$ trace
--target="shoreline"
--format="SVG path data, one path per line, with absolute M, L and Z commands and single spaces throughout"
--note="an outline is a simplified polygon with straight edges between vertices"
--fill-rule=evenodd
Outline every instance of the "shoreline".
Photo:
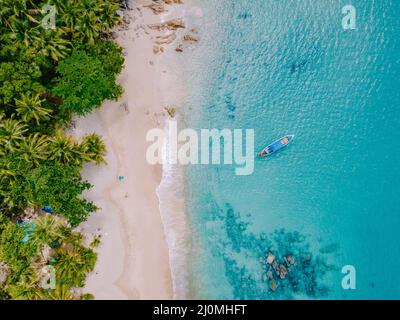
M 174 20 L 183 19 L 186 28 L 176 30 L 177 38 L 168 48 L 166 53 L 159 56 L 162 61 L 160 65 L 168 66 L 168 72 L 162 69 L 160 84 L 162 97 L 164 105 L 176 107 L 176 114 L 171 118 L 167 116 L 163 129 L 167 138 L 171 123 L 176 121 L 179 127 L 185 128 L 187 124 L 187 113 L 192 111 L 191 101 L 192 91 L 188 84 L 195 73 L 192 72 L 193 57 L 202 54 L 199 52 L 202 34 L 200 31 L 203 12 L 201 7 L 197 0 L 185 0 L 184 4 L 176 5 L 162 16 L 162 22 Z M 186 165 L 164 163 L 162 167 L 162 180 L 156 191 L 159 198 L 160 211 L 168 244 L 170 265 L 173 289 L 173 298 L 179 300 L 192 298 L 190 287 L 190 257 L 192 250 L 192 243 L 190 225 L 186 210 Z M 164 153 L 168 149 L 170 141 L 165 139 L 163 143 Z M 186 36 L 194 37 L 189 40 L 185 40 Z
M 162 166 L 162 178 L 160 183 L 156 190 L 159 200 L 159 205 L 161 217 L 164 227 L 166 238 L 168 245 L 170 266 L 173 290 L 173 299 L 181 300 L 190 298 L 189 287 L 189 273 L 187 260 L 190 250 L 189 231 L 185 209 L 185 172 L 183 166 L 164 163 Z M 183 108 L 187 107 L 187 89 L 184 65 L 191 57 L 191 53 L 197 44 L 184 43 L 178 38 L 183 38 L 183 35 L 190 33 L 191 28 L 194 27 L 191 15 L 194 8 L 193 1 L 186 0 L 184 4 L 176 5 L 173 9 L 161 15 L 163 22 L 178 19 L 183 19 L 187 28 L 176 31 L 177 35 L 177 40 L 173 42 L 166 53 L 160 56 L 161 61 L 160 65 L 168 66 L 168 72 L 162 71 L 160 81 L 161 92 L 163 105 L 176 108 L 176 114 L 173 118 L 167 117 L 162 128 L 168 137 L 169 126 L 171 122 L 177 121 L 178 125 L 182 125 L 185 120 L 183 114 Z M 184 52 L 176 52 L 175 48 L 181 44 Z M 166 139 L 163 144 L 164 151 L 168 148 L 169 141 Z

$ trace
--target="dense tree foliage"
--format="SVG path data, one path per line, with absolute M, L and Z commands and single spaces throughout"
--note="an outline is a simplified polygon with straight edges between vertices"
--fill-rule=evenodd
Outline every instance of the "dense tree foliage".
M 20 99 L 23 94 L 29 93 L 35 96 L 40 95 L 48 106 L 58 112 L 58 107 L 63 106 L 62 113 L 58 114 L 60 118 L 64 118 L 72 112 L 82 113 L 100 105 L 104 99 L 114 99 L 120 94 L 121 88 L 115 82 L 115 76 L 121 69 L 123 61 L 122 50 L 112 41 L 106 39 L 114 25 L 120 22 L 120 18 L 117 12 L 120 6 L 116 0 L 75 0 L 67 1 L 53 0 L 49 1 L 7 0 L 0 0 L 0 110 L 5 110 L 8 115 L 15 112 L 16 99 Z M 41 23 L 49 12 L 41 11 L 47 5 L 54 5 L 56 14 L 55 29 L 45 29 Z M 54 85 L 56 85 L 54 91 L 59 97 L 52 94 Z
M 93 270 L 97 257 L 96 253 L 90 248 L 84 245 L 84 239 L 81 234 L 74 232 L 64 220 L 50 215 L 46 215 L 31 221 L 32 225 L 29 236 L 29 241 L 22 241 L 26 234 L 21 226 L 3 219 L 0 223 L 0 259 L 3 264 L 0 270 L 3 274 L 2 293 L 4 298 L 19 299 L 61 299 L 70 300 L 91 298 L 87 295 L 78 295 L 71 289 L 82 287 L 87 273 Z M 55 289 L 43 287 L 43 272 L 50 265 L 55 272 Z
M 71 230 L 97 209 L 94 204 L 82 197 L 82 192 L 90 188 L 90 184 L 82 179 L 80 169 L 87 163 L 104 164 L 105 144 L 97 134 L 89 134 L 78 141 L 65 133 L 65 129 L 72 121 L 74 114 L 82 115 L 100 106 L 104 99 L 116 99 L 121 93 L 121 88 L 116 82 L 116 76 L 121 70 L 124 61 L 121 48 L 109 38 L 112 28 L 120 22 L 119 2 L 115 0 L 0 0 L 0 299 L 90 299 L 94 297 L 89 294 L 77 294 L 75 288 L 83 286 L 87 272 L 93 271 L 96 255 L 91 248 L 85 246 L 83 236 Z M 44 265 L 51 265 L 56 269 L 57 285 L 55 289 L 44 289 L 40 286 L 41 270 Z M 41 23 L 50 13 L 43 8 L 50 5 L 55 9 L 55 26 L 48 28 Z M 26 242 L 27 232 L 17 221 L 33 224 Z M 45 214 L 43 208 L 51 209 L 52 215 Z M 44 251 L 51 252 L 45 257 Z
M 21 43 L 14 44 L 2 45 L 0 48 L 0 109 L 9 113 L 13 112 L 12 107 L 17 99 L 28 92 L 42 93 L 46 90 L 42 83 L 41 78 L 46 70 L 48 70 L 50 62 L 46 60 L 43 56 L 31 48 L 27 48 Z
M 53 94 L 62 98 L 63 102 L 62 107 L 67 110 L 71 110 L 78 114 L 83 114 L 91 111 L 93 107 L 98 107 L 106 99 L 115 99 L 120 95 L 122 90 L 120 86 L 115 83 L 116 74 L 121 71 L 122 59 L 121 49 L 110 41 L 102 41 L 95 45 L 87 48 L 89 50 L 75 50 L 71 56 L 60 62 L 57 68 L 57 71 L 61 77 L 57 79 L 57 83 L 53 89 Z
M 7 162 L 3 167 L 10 171 L 9 179 L 4 179 L 6 183 L 1 187 L 1 204 L 10 209 L 22 209 L 31 206 L 43 208 L 45 206 L 49 206 L 56 212 L 66 217 L 72 226 L 76 226 L 87 218 L 89 214 L 95 211 L 96 207 L 90 202 L 79 197 L 80 194 L 91 187 L 89 183 L 82 180 L 80 173 L 77 167 L 70 165 L 64 165 L 56 161 L 44 161 L 39 166 L 35 167 L 24 160 L 15 157 L 3 158 Z

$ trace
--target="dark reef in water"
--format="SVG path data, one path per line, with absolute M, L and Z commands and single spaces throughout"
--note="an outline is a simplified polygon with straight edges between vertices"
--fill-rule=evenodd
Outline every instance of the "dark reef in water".
M 238 14 L 237 18 L 240 19 L 246 20 L 247 19 L 252 17 L 252 14 L 248 13 L 249 12 L 246 12 Z
M 293 74 L 299 72 L 308 68 L 311 67 L 317 63 L 321 57 L 323 50 L 322 52 L 321 46 L 317 43 L 319 42 L 314 42 L 307 47 L 302 50 L 303 51 L 298 53 L 297 52 L 295 61 L 291 62 L 289 68 L 291 73 Z
M 306 66 L 307 62 L 307 60 L 304 60 L 299 63 L 293 62 L 290 66 L 291 73 L 294 73 L 300 70 Z
M 224 103 L 230 114 L 228 116 L 229 119 L 233 120 L 235 117 L 234 112 L 235 114 L 236 108 L 237 108 L 233 102 L 232 95 L 230 94 L 226 94 L 224 98 Z
M 218 252 L 223 256 L 225 267 L 225 274 L 233 290 L 233 299 L 292 299 L 298 297 L 320 298 L 326 296 L 329 291 L 323 280 L 327 272 L 338 269 L 328 263 L 328 254 L 337 249 L 333 245 L 318 252 L 311 250 L 306 236 L 296 231 L 290 232 L 283 229 L 277 230 L 271 233 L 265 233 L 255 234 L 248 231 L 249 223 L 242 220 L 240 214 L 234 211 L 230 204 L 226 204 L 225 210 L 220 208 L 214 218 L 223 221 L 228 241 L 219 244 Z

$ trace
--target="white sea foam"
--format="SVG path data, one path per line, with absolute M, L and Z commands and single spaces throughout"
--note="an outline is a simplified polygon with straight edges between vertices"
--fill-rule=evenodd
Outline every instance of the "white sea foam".
M 164 163 L 161 183 L 156 191 L 159 199 L 160 212 L 169 251 L 169 257 L 173 288 L 173 299 L 185 299 L 188 295 L 188 279 L 187 256 L 189 251 L 188 242 L 188 231 L 185 212 L 184 183 L 184 171 L 181 166 Z M 160 59 L 162 68 L 160 71 L 160 94 L 163 105 L 177 108 L 179 114 L 179 109 L 184 103 L 185 87 L 182 78 L 183 71 L 180 56 L 173 50 L 165 53 Z M 163 147 L 165 153 L 169 148 L 168 133 L 170 129 L 170 120 L 166 120 L 164 129 L 166 138 L 163 142 Z M 173 119 L 179 121 L 179 115 Z
M 164 227 L 166 238 L 168 244 L 170 264 L 173 284 L 173 293 L 174 299 L 183 299 L 187 297 L 188 293 L 188 271 L 186 258 L 189 250 L 188 246 L 187 227 L 184 206 L 184 169 L 178 165 L 172 165 L 164 162 L 162 180 L 156 191 L 159 198 L 160 213 Z M 164 141 L 164 149 L 167 150 L 169 146 L 169 142 L 166 138 Z M 165 127 L 166 134 L 169 131 L 170 121 L 167 121 Z
M 159 199 L 160 212 L 169 251 L 169 256 L 173 287 L 173 299 L 184 299 L 189 297 L 189 275 L 188 259 L 191 249 L 189 229 L 185 209 L 185 171 L 183 166 L 164 163 L 161 183 L 156 191 Z M 160 94 L 163 105 L 177 107 L 177 115 L 174 120 L 178 122 L 178 127 L 184 127 L 185 118 L 184 114 L 191 107 L 187 100 L 187 89 L 187 78 L 196 76 L 184 69 L 186 65 L 196 64 L 193 54 L 198 47 L 186 44 L 184 53 L 176 53 L 172 46 L 160 58 Z M 186 1 L 184 5 L 178 6 L 161 16 L 162 21 L 174 18 L 184 18 L 187 29 L 176 32 L 181 39 L 185 33 L 192 28 L 198 29 L 203 13 L 195 0 Z M 164 130 L 168 139 L 170 127 L 170 121 L 166 120 Z M 170 142 L 165 138 L 164 143 L 164 152 L 166 151 Z M 200 56 L 204 56 L 200 52 L 196 52 Z

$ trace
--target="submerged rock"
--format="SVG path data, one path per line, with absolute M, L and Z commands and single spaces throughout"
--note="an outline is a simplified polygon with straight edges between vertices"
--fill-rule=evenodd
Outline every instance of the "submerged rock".
M 147 5 L 143 6 L 150 9 L 154 12 L 153 13 L 157 15 L 163 13 L 167 11 L 165 8 L 164 3 L 158 1 L 154 1 L 153 3 L 149 5 Z
M 173 42 L 176 38 L 176 34 L 174 33 L 172 33 L 165 36 L 157 36 L 155 42 L 156 44 L 160 45 L 165 44 L 169 44 Z
M 166 111 L 170 118 L 174 118 L 176 113 L 176 108 L 174 107 L 165 107 L 164 110 Z
M 275 256 L 271 253 L 269 253 L 267 257 L 266 261 L 268 264 L 272 264 L 274 262 L 275 258 Z
M 276 291 L 277 287 L 277 283 L 276 283 L 275 279 L 271 279 L 270 282 L 270 288 L 273 292 Z
M 196 37 L 188 34 L 183 37 L 184 41 L 193 42 L 197 42 L 200 40 Z
M 169 4 L 183 4 L 183 1 L 181 0 L 163 0 L 164 3 Z
M 311 248 L 308 237 L 299 232 L 281 229 L 267 233 L 258 233 L 252 232 L 246 227 L 252 223 L 243 220 L 240 213 L 235 211 L 230 204 L 226 204 L 226 208 L 222 209 L 216 204 L 212 211 L 214 222 L 221 222 L 221 227 L 226 231 L 227 241 L 222 244 L 216 241 L 216 251 L 223 256 L 226 276 L 232 288 L 233 299 L 292 299 L 298 296 L 306 296 L 312 298 L 320 298 L 326 296 L 329 292 L 324 279 L 328 271 L 337 270 L 334 265 L 328 265 L 328 257 Z M 258 261 L 260 273 L 256 271 L 253 264 Z
M 281 279 L 284 279 L 286 277 L 287 271 L 286 267 L 284 265 L 280 265 L 279 268 L 279 275 Z
M 295 264 L 295 260 L 293 256 L 289 255 L 288 255 L 284 257 L 285 263 L 286 261 L 287 266 L 291 266 Z
M 160 31 L 163 30 L 176 30 L 180 28 L 185 28 L 185 24 L 183 19 L 179 18 L 177 19 L 175 19 L 164 22 L 165 23 L 150 24 L 147 26 L 151 29 Z

